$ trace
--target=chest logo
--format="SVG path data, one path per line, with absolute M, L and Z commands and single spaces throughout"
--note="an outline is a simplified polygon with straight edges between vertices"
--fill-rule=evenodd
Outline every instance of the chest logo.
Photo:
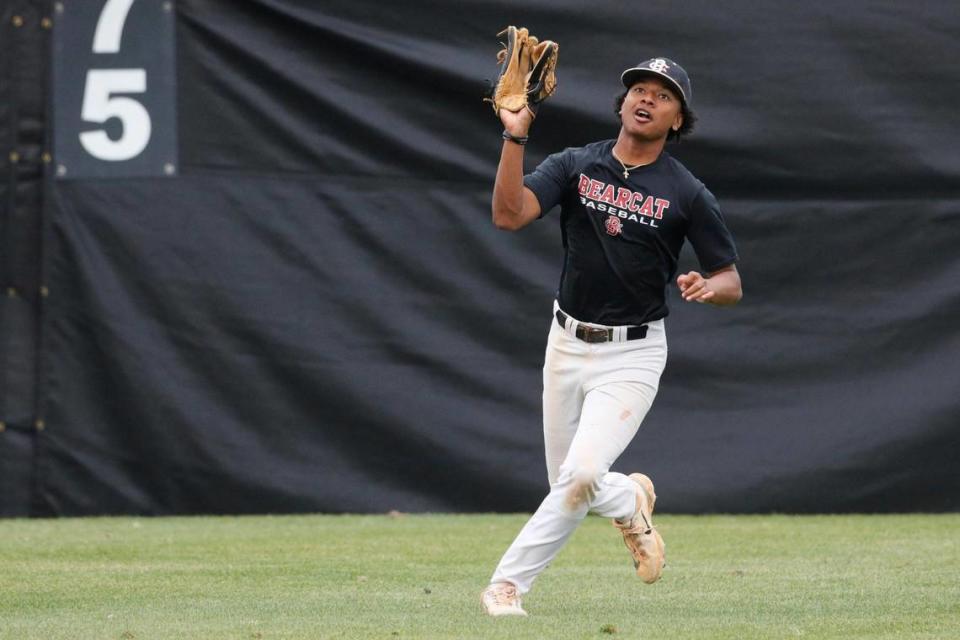
M 606 219 L 605 225 L 607 234 L 614 236 L 620 235 L 622 232 L 622 223 L 619 217 L 611 215 Z
M 669 200 L 590 178 L 580 173 L 578 188 L 580 200 L 584 207 L 620 220 L 616 222 L 631 222 L 654 228 L 659 228 L 658 221 L 662 219 L 671 204 Z M 607 232 L 611 235 L 619 235 L 623 228 L 619 226 L 613 226 L 612 220 L 605 220 Z

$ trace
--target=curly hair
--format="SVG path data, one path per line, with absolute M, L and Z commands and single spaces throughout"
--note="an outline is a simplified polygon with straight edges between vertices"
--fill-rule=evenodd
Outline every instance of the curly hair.
M 697 119 L 693 110 L 689 108 L 685 102 L 681 101 L 681 105 L 682 123 L 679 129 L 675 131 L 671 128 L 667 136 L 667 141 L 680 141 L 681 137 L 691 134 L 694 129 Z M 617 96 L 614 103 L 614 112 L 619 118 L 622 106 L 629 91 L 629 88 Z

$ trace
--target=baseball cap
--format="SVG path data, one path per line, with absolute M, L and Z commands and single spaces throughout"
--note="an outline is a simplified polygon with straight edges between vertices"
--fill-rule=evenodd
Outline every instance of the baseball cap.
M 633 67 L 625 70 L 620 77 L 624 86 L 629 88 L 642 77 L 652 75 L 666 79 L 672 86 L 678 90 L 684 103 L 689 106 L 692 96 L 692 90 L 688 74 L 679 64 L 667 58 L 659 57 L 644 61 Z

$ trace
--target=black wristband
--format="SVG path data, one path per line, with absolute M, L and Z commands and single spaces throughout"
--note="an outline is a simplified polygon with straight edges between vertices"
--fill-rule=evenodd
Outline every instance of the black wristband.
M 502 134 L 503 140 L 510 141 L 522 146 L 526 144 L 528 140 L 527 136 L 522 137 L 514 136 L 505 129 Z

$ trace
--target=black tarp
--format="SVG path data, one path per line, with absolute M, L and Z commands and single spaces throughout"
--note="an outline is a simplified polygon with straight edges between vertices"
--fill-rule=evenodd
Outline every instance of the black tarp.
M 956 115 L 960 17 L 953 2 L 593 2 L 313 2 L 289 0 L 177 0 L 176 12 L 178 176 L 71 181 L 45 171 L 47 196 L 32 214 L 50 221 L 42 253 L 50 294 L 34 318 L 42 329 L 37 371 L 5 363 L 0 504 L 6 514 L 534 510 L 546 489 L 540 425 L 540 366 L 562 254 L 556 215 L 515 234 L 496 231 L 489 222 L 489 198 L 501 141 L 499 123 L 480 97 L 495 68 L 496 32 L 512 22 L 560 42 L 559 91 L 542 110 L 527 148 L 528 169 L 552 151 L 617 135 L 613 105 L 621 70 L 654 55 L 680 60 L 692 76 L 699 131 L 672 151 L 717 194 L 738 242 L 746 298 L 733 310 L 686 305 L 671 292 L 670 358 L 655 407 L 616 469 L 645 471 L 655 479 L 664 512 L 797 512 L 955 510 L 959 507 L 960 363 L 960 161 Z M 14 389 L 40 389 L 35 411 L 18 414 Z M 5 198 L 3 247 L 8 265 L 13 215 Z M 3 272 L 7 283 L 41 254 Z M 2 306 L 7 352 L 12 311 Z M 38 84 L 48 71 L 37 61 Z
M 39 3 L 22 0 L 0 2 L 0 516 L 29 514 L 33 507 L 37 433 L 45 425 L 38 419 L 42 310 L 41 301 L 48 291 L 43 282 L 43 241 L 46 211 L 44 204 L 44 171 L 50 160 L 47 150 L 46 112 L 48 105 L 45 77 L 51 22 L 43 20 L 49 15 Z

